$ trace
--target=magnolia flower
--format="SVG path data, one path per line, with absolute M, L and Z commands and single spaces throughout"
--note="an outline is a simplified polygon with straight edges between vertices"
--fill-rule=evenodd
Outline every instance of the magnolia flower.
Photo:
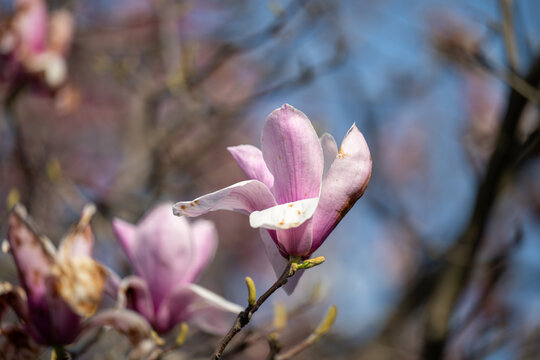
M 252 145 L 243 145 L 227 148 L 249 179 L 188 202 L 178 202 L 173 208 L 174 215 L 197 216 L 216 210 L 230 210 L 249 214 L 250 226 L 259 228 L 265 247 L 276 273 L 280 273 L 290 257 L 306 259 L 319 248 L 330 233 L 365 191 L 371 175 L 371 158 L 367 143 L 354 123 L 342 142 L 339 152 L 334 138 L 326 133 L 319 139 L 309 119 L 300 111 L 286 104 L 271 113 L 265 121 L 261 137 L 262 151 Z M 293 282 L 285 289 L 290 293 L 295 286 Z
M 56 89 L 66 81 L 67 73 L 66 56 L 72 39 L 74 24 L 72 16 L 67 10 L 56 10 L 49 15 L 47 11 L 46 2 L 42 0 L 15 0 L 15 13 L 12 18 L 0 31 L 0 64 L 2 68 L 0 74 L 12 81 L 23 81 L 30 76 L 39 77 L 42 82 L 50 88 Z
M 153 209 L 137 226 L 118 219 L 112 221 L 115 233 L 137 275 L 128 277 L 121 282 L 119 290 L 128 307 L 138 312 L 147 319 L 156 331 L 160 333 L 166 332 L 180 322 L 189 322 L 206 331 L 216 333 L 222 333 L 228 330 L 232 321 L 242 308 L 193 283 L 213 256 L 216 248 L 217 236 L 213 223 L 209 221 L 200 220 L 190 225 L 187 220 L 174 217 L 170 210 L 172 204 L 162 204 Z
M 128 336 L 135 346 L 144 338 L 151 338 L 151 330 L 148 324 L 134 312 L 111 310 L 100 313 L 87 320 L 84 319 L 94 313 L 101 299 L 105 283 L 106 270 L 92 259 L 93 235 L 89 222 L 95 208 L 91 206 L 86 206 L 79 222 L 63 240 L 57 252 L 48 238 L 39 235 L 23 207 L 16 205 L 9 219 L 7 242 L 3 244 L 3 249 L 10 252 L 14 258 L 21 286 L 14 286 L 8 283 L 0 283 L 0 316 L 5 312 L 7 305 L 11 307 L 22 321 L 28 333 L 38 344 L 56 346 L 71 344 L 85 329 L 105 325 L 111 325 Z

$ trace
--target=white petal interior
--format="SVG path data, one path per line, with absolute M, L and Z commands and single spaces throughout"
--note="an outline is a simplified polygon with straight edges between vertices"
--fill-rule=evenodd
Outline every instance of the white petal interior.
M 317 197 L 279 205 L 260 211 L 255 211 L 250 214 L 250 226 L 254 228 L 279 229 L 288 229 L 298 227 L 313 216 L 319 202 L 319 198 Z

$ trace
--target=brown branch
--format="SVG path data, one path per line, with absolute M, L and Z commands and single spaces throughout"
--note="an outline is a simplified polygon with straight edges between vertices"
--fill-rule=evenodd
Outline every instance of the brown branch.
M 215 360 L 221 359 L 223 352 L 232 339 L 248 324 L 252 316 L 265 301 L 277 290 L 283 286 L 288 282 L 288 278 L 294 275 L 297 269 L 296 265 L 299 259 L 291 258 L 287 264 L 283 272 L 273 285 L 252 305 L 248 305 L 237 317 L 234 324 L 229 331 L 221 341 L 217 349 L 212 357 Z

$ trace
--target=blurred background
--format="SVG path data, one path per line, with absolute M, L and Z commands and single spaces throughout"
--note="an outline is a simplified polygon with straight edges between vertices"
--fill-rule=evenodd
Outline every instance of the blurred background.
M 30 1 L 0 1 L 0 92 L 3 109 L 0 122 L 0 231 L 5 238 L 8 207 L 21 200 L 44 232 L 56 243 L 77 218 L 84 204 L 92 201 L 99 209 L 93 222 L 96 238 L 95 258 L 124 276 L 132 272 L 113 235 L 110 221 L 116 216 L 134 223 L 158 202 L 189 200 L 246 178 L 225 148 L 237 144 L 259 145 L 263 121 L 271 111 L 287 102 L 306 113 L 320 135 L 330 132 L 339 143 L 353 122 L 364 133 L 373 157 L 373 176 L 366 192 L 315 255 L 326 256 L 326 263 L 305 273 L 296 292 L 288 298 L 281 290 L 254 316 L 254 332 L 263 332 L 274 311 L 271 303 L 284 302 L 290 313 L 288 326 L 278 337 L 285 350 L 309 335 L 331 303 L 338 305 L 338 318 L 330 334 L 296 357 L 302 359 L 531 359 L 540 357 L 540 121 L 538 107 L 540 100 L 540 2 L 533 0 L 372 1 L 274 0 L 139 0 L 47 1 L 47 25 L 39 33 L 47 39 L 43 57 L 17 63 L 10 52 L 10 25 Z M 247 216 L 220 211 L 205 216 L 216 223 L 220 239 L 218 253 L 199 283 L 235 302 L 246 304 L 245 276 L 252 276 L 261 292 L 275 280 L 257 232 L 249 227 Z M 218 339 L 193 336 L 172 358 L 208 357 Z M 265 359 L 269 350 L 267 340 L 255 337 L 243 351 L 228 355 L 233 359 Z M 17 281 L 10 256 L 0 255 L 0 279 Z M 82 357 L 100 359 L 115 350 L 105 339 Z

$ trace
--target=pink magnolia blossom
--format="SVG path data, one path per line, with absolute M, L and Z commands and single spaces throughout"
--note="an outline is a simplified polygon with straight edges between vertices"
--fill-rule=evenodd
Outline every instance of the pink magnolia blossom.
M 48 15 L 46 2 L 42 0 L 15 0 L 15 13 L 12 18 L 0 31 L 0 76 L 6 78 L 12 82 L 23 82 L 36 77 L 49 88 L 56 89 L 65 82 L 67 75 L 66 57 L 72 38 L 74 26 L 72 15 L 66 10 L 57 10 Z
M 208 332 L 221 333 L 227 331 L 234 318 L 243 309 L 204 288 L 193 283 L 213 256 L 216 248 L 217 237 L 213 222 L 202 220 L 189 224 L 186 219 L 177 219 L 171 212 L 171 204 L 162 204 L 153 209 L 138 225 L 133 225 L 119 219 L 113 221 L 114 230 L 137 276 L 129 276 L 120 283 L 120 292 L 125 298 L 128 307 L 135 310 L 145 317 L 157 332 L 162 333 L 166 332 L 180 322 L 189 322 Z
M 265 121 L 261 137 L 262 151 L 252 145 L 243 145 L 227 148 L 250 180 L 240 182 L 223 189 L 188 202 L 178 202 L 173 208 L 174 215 L 197 216 L 216 210 L 230 210 L 249 214 L 250 226 L 259 228 L 268 255 L 277 273 L 283 270 L 285 262 L 290 257 L 307 258 L 318 249 L 338 223 L 365 191 L 371 175 L 371 158 L 368 146 L 363 136 L 354 124 L 345 137 L 339 151 L 333 137 L 326 133 L 319 139 L 309 119 L 300 111 L 286 104 L 271 113 Z M 294 281 L 286 289 L 289 293 L 294 287 Z
M 20 281 L 22 287 L 14 286 L 5 282 L 0 283 L 0 318 L 4 313 L 8 306 L 12 308 L 24 324 L 27 333 L 39 344 L 55 346 L 71 344 L 85 329 L 109 324 L 128 336 L 135 346 L 144 339 L 151 339 L 151 329 L 146 321 L 136 313 L 130 311 L 108 310 L 86 319 L 95 312 L 101 299 L 105 284 L 106 270 L 91 257 L 93 246 L 93 235 L 89 222 L 94 210 L 92 206 L 86 207 L 80 221 L 64 239 L 57 251 L 46 237 L 39 235 L 23 207 L 16 205 L 9 219 L 7 244 L 2 247 L 8 250 L 14 258 Z

